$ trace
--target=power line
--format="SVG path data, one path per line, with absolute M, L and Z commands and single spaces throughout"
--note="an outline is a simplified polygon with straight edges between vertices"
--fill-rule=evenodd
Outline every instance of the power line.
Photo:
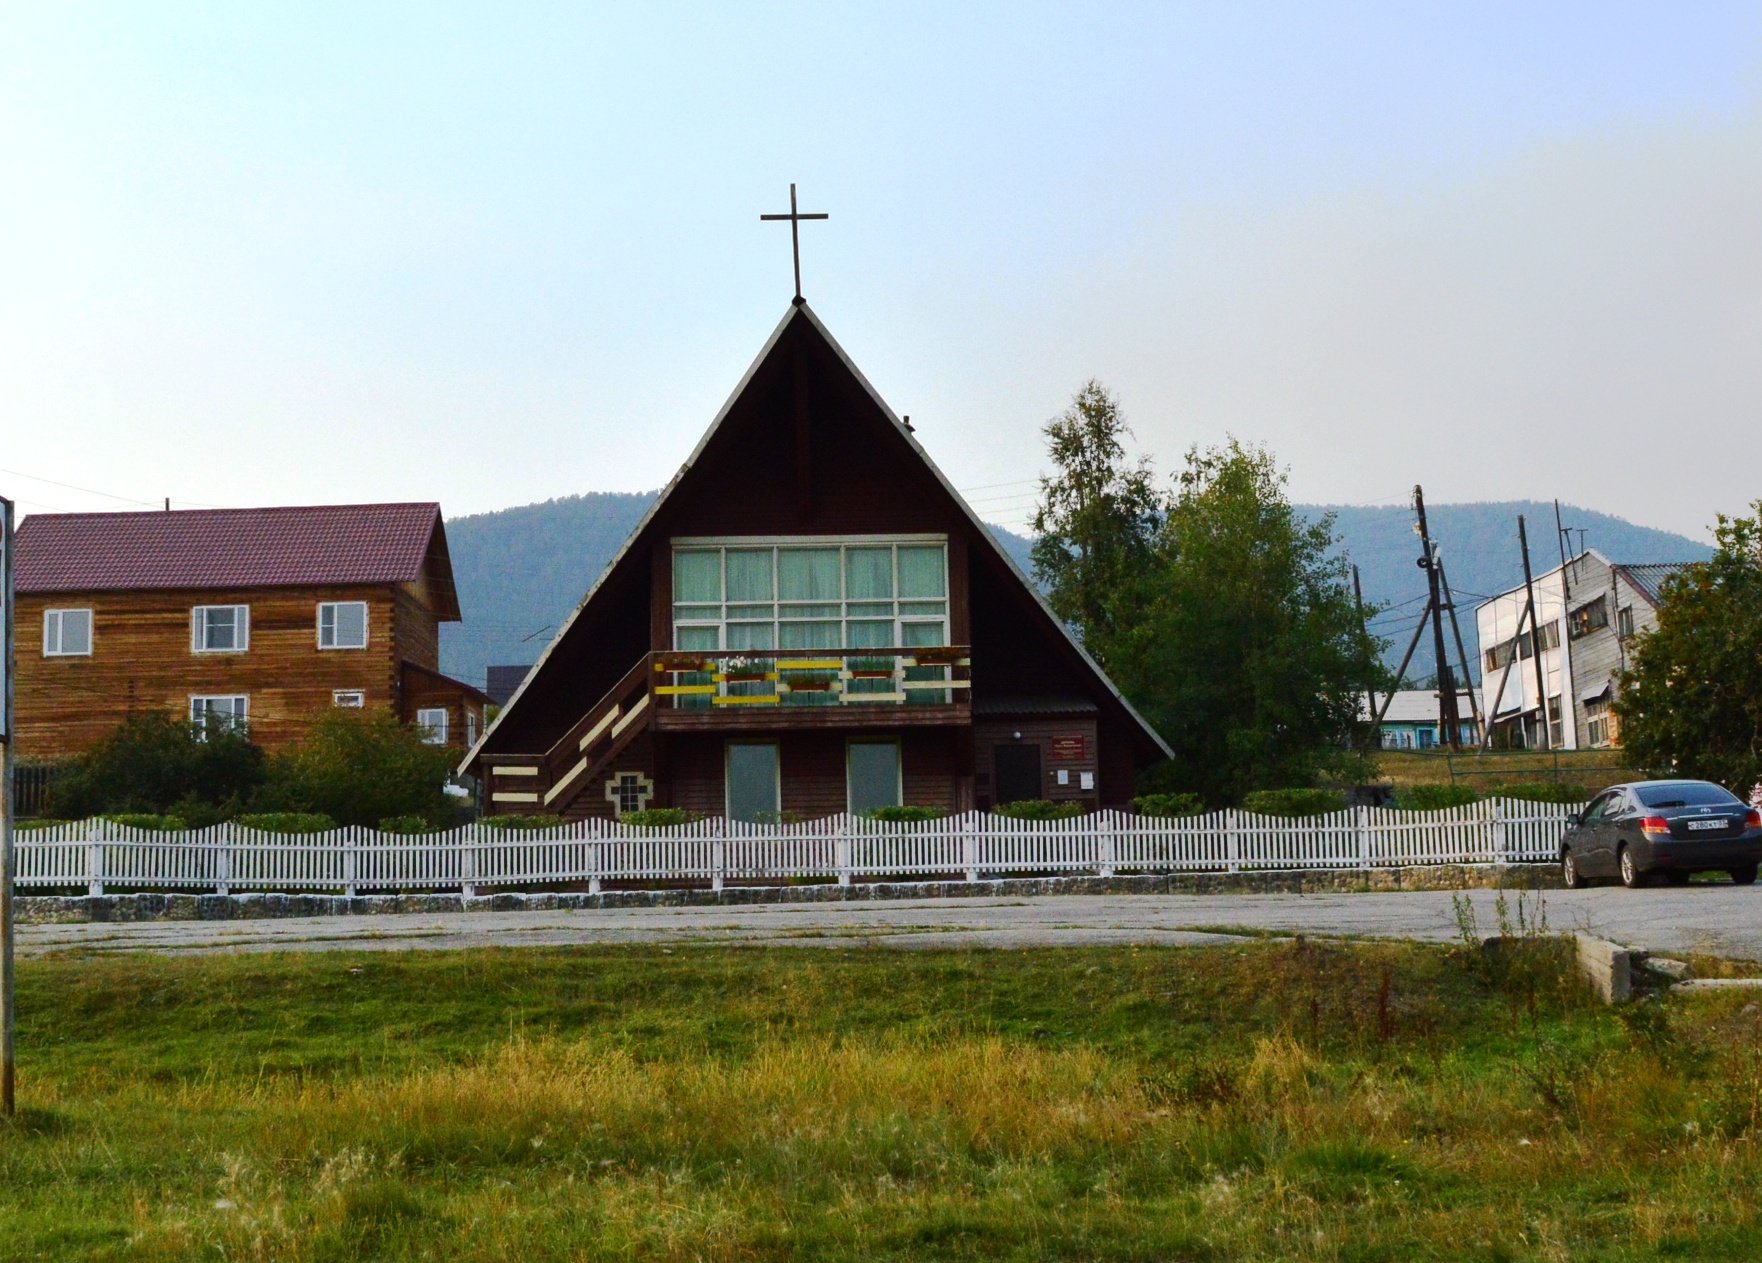
M 156 507 L 155 502 L 144 501 L 94 489 L 66 483 L 14 470 L 0 469 L 0 473 L 29 480 L 123 502 L 148 507 Z

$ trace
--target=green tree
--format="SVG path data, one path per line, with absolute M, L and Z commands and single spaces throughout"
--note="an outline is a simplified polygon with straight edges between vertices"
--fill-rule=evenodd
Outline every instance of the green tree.
M 1104 667 L 1109 666 L 1120 640 L 1141 618 L 1143 578 L 1154 551 L 1161 506 L 1148 460 L 1129 463 L 1124 441 L 1132 435 L 1117 402 L 1102 384 L 1092 379 L 1083 385 L 1066 411 L 1043 427 L 1056 475 L 1040 478 L 1040 502 L 1031 521 L 1036 540 L 1031 553 L 1036 577 L 1048 590 L 1054 612 L 1076 631 L 1088 649 Z
M 198 725 L 158 712 L 133 716 L 78 757 L 52 787 L 45 807 L 50 815 L 62 818 L 82 818 L 102 814 L 172 812 L 197 825 L 235 813 L 265 780 L 265 754 L 242 729 Z
M 1377 643 L 1362 632 L 1344 560 L 1333 556 L 1332 518 L 1307 523 L 1289 504 L 1283 474 L 1268 451 L 1234 441 L 1209 450 L 1191 449 L 1169 501 L 1159 504 L 1148 464 L 1129 465 L 1123 439 L 1128 433 L 1105 389 L 1091 381 L 1068 413 L 1046 429 L 1062 477 L 1043 480 L 1044 503 L 1037 517 L 1036 571 L 1051 590 L 1054 609 L 1081 630 L 1086 644 L 1176 754 L 1146 780 L 1145 789 L 1199 794 L 1210 805 L 1236 802 L 1252 790 L 1308 786 L 1322 773 L 1362 775 L 1366 734 L 1359 706 L 1369 686 L 1384 684 Z
M 1719 518 L 1716 528 L 1717 550 L 1712 560 L 1687 567 L 1663 585 L 1656 629 L 1638 642 L 1631 667 L 1623 676 L 1615 708 L 1627 757 L 1633 765 L 1658 774 L 1691 776 L 1718 781 L 1743 797 L 1762 779 L 1762 503 L 1758 501 L 1753 517 Z
M 450 826 L 457 811 L 443 789 L 451 770 L 452 755 L 447 747 L 424 744 L 415 731 L 387 715 L 340 707 L 322 714 L 302 741 L 270 762 L 270 779 L 255 803 L 258 810 L 321 813 L 344 825 L 377 826 L 381 820 L 393 817 L 420 817 L 438 827 Z

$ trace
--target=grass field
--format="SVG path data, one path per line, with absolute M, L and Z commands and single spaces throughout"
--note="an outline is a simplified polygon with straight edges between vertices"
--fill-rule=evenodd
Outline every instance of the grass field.
M 1618 1012 L 1599 1007 L 1568 982 L 1554 941 L 1508 958 L 1460 948 L 1245 941 L 1239 948 L 920 952 L 820 949 L 630 948 L 25 961 L 20 982 L 23 1117 L 0 1131 L 0 1259 L 804 1259 L 1605 1259 L 1762 1257 L 1762 1020 L 1742 996 L 1653 1001 Z
M 1547 752 L 1491 751 L 1455 755 L 1442 751 L 1376 751 L 1375 758 L 1380 779 L 1400 789 L 1423 784 L 1461 784 L 1471 786 L 1485 796 L 1495 794 L 1499 785 L 1557 781 L 1577 785 L 1588 791 L 1586 797 L 1611 784 L 1643 777 L 1623 765 L 1623 752 L 1617 748 Z

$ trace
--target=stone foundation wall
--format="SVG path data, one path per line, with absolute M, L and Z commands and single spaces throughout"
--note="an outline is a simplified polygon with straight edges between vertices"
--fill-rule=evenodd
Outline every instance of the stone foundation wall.
M 1553 888 L 1559 885 L 1558 870 L 1550 864 L 1498 867 L 1439 866 L 1397 869 L 1091 876 L 833 884 L 727 886 L 719 891 L 702 888 L 616 890 L 599 893 L 542 892 L 398 894 L 349 896 L 313 894 L 119 894 L 95 896 L 18 896 L 13 903 L 19 924 L 130 921 L 218 920 L 424 913 L 762 904 L 980 897 L 1071 895 L 1332 893 L 1487 888 Z

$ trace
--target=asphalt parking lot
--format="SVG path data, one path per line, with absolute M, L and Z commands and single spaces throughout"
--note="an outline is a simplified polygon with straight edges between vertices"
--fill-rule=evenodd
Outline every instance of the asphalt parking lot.
M 722 943 L 901 948 L 987 947 L 1012 949 L 1046 945 L 1206 943 L 1268 933 L 1449 940 L 1460 934 L 1450 891 L 1366 893 L 989 897 L 756 905 L 346 916 L 235 921 L 178 921 L 23 925 L 17 930 L 20 955 L 54 952 L 192 952 L 386 950 L 603 943 Z M 1539 896 L 1550 929 L 1590 931 L 1650 951 L 1762 960 L 1762 885 L 1744 888 L 1721 882 L 1678 888 L 1553 890 Z M 1481 935 L 1498 933 L 1494 891 L 1470 891 Z M 1526 909 L 1534 910 L 1537 895 L 1526 896 Z

